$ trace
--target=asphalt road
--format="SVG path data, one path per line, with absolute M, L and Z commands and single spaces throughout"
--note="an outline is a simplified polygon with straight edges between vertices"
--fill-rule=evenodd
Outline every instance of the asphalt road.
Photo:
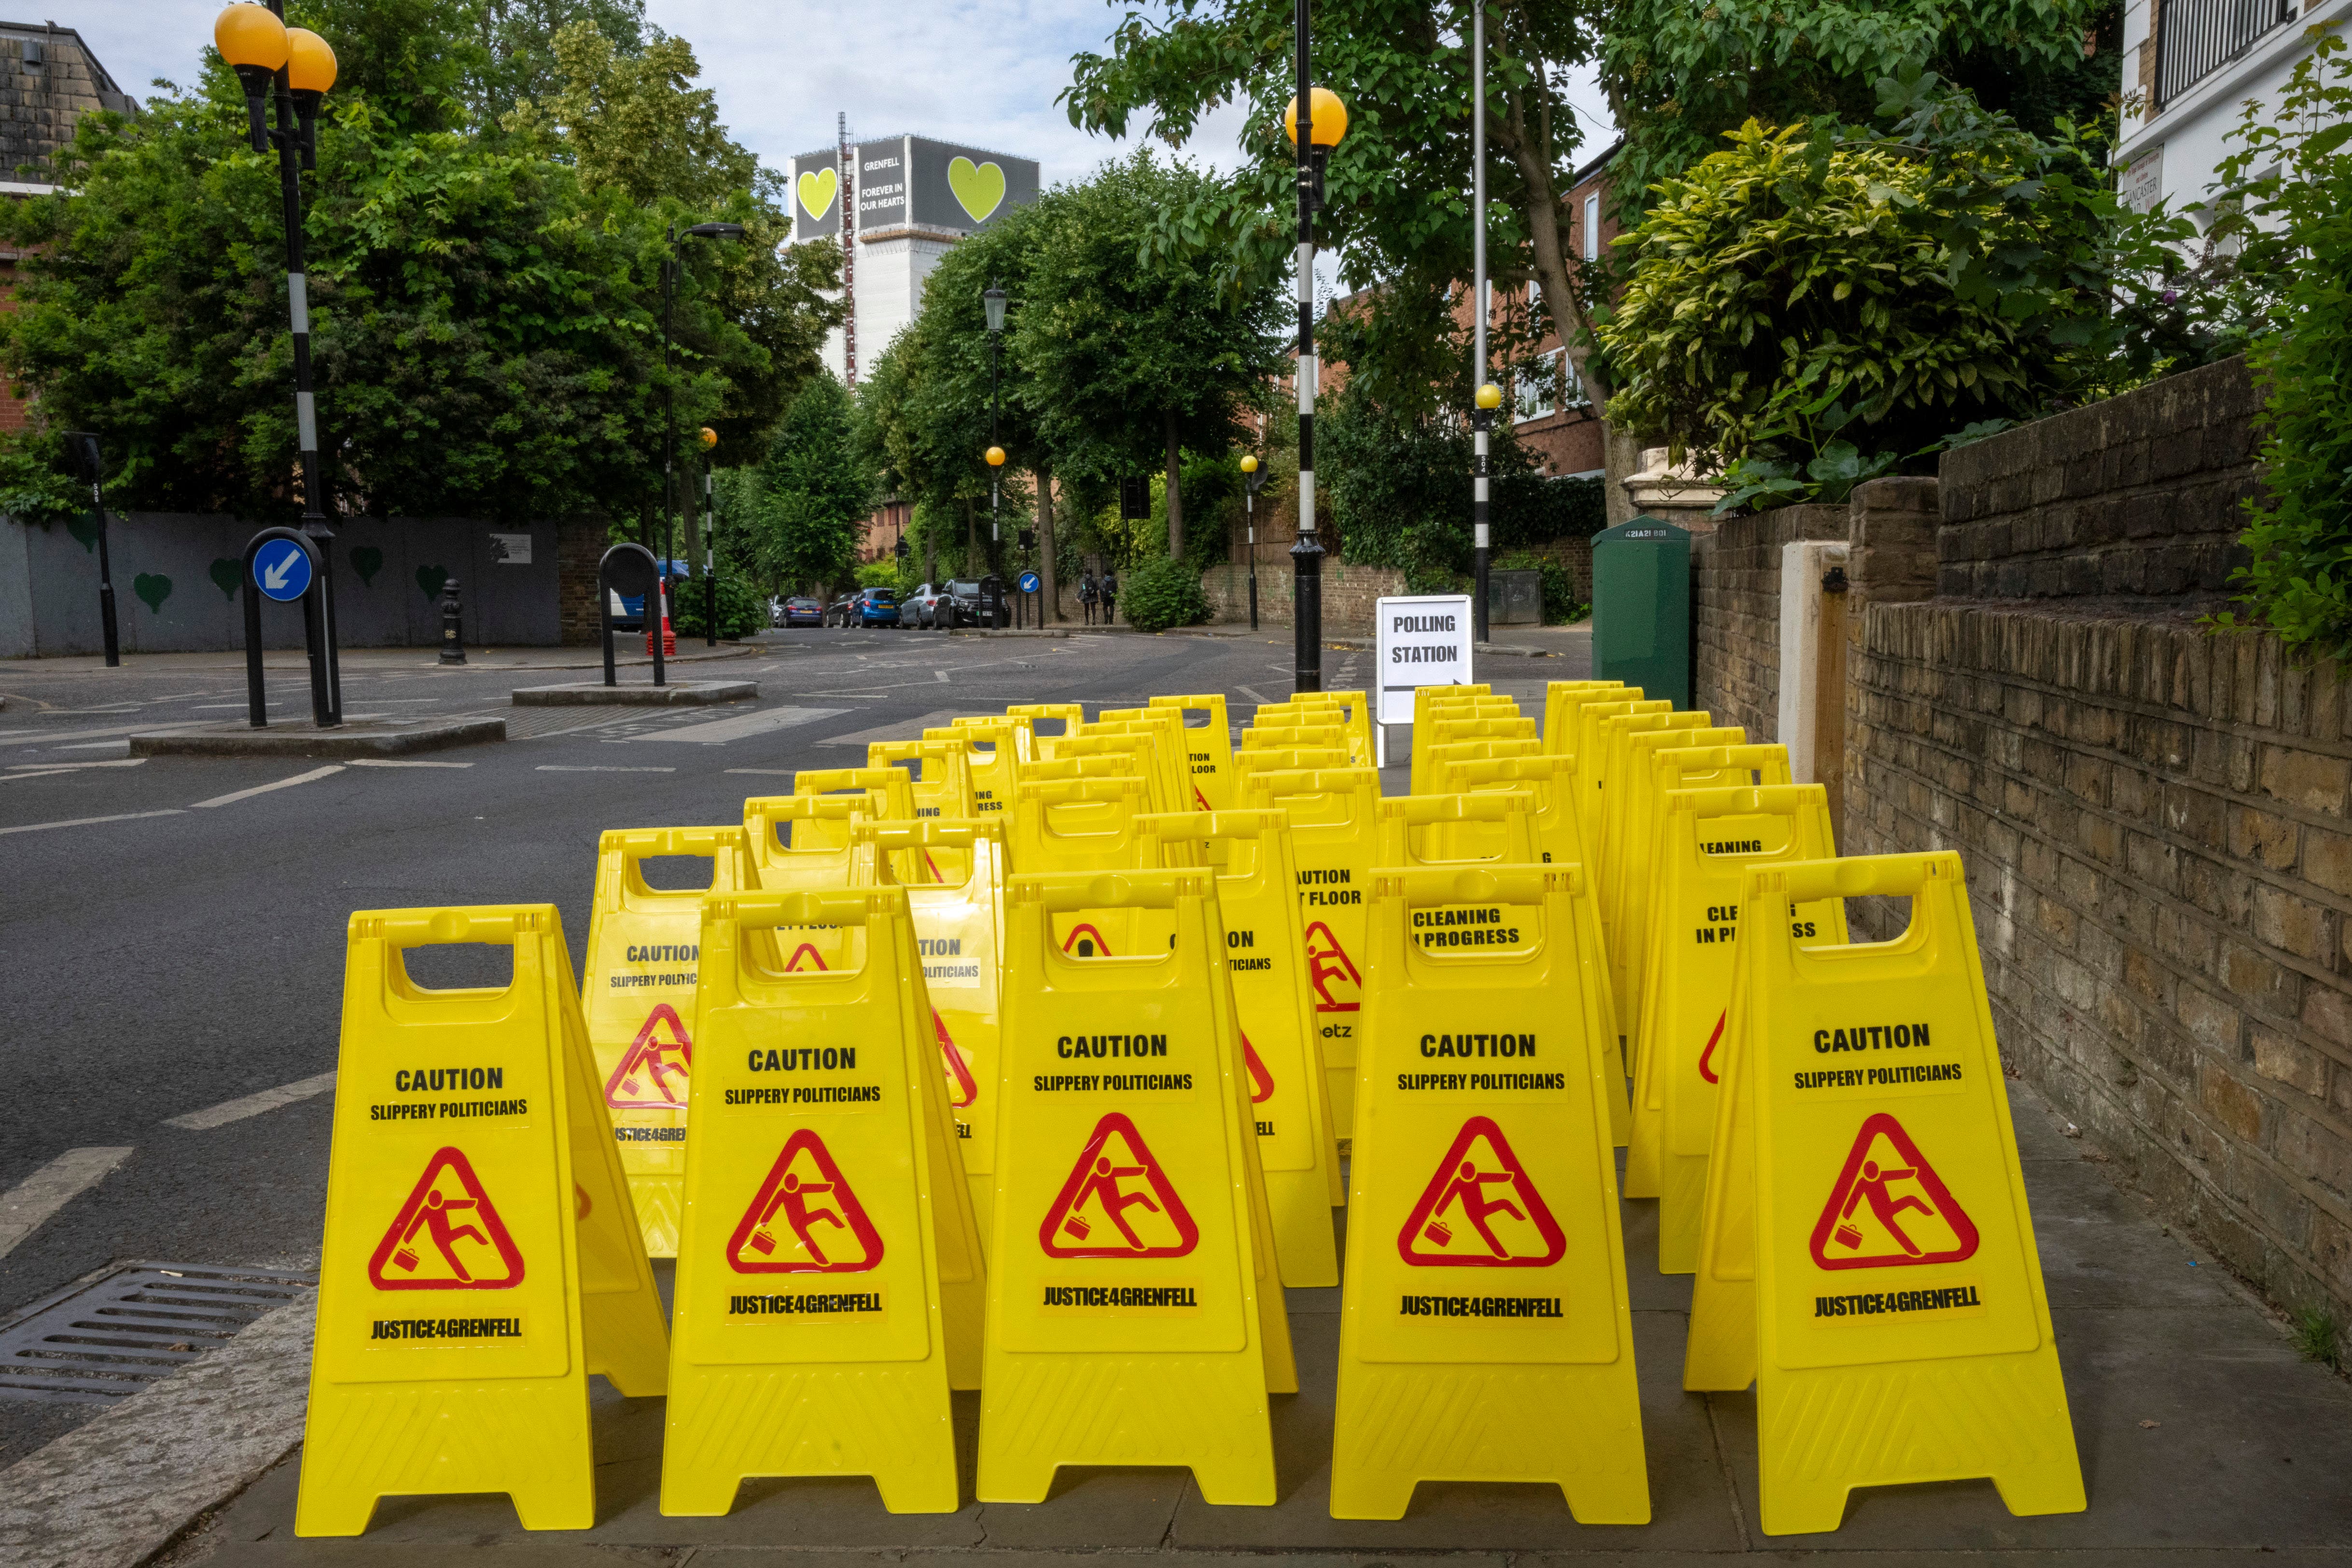
M 1258 639 L 1122 635 L 1007 640 L 879 631 L 770 633 L 753 655 L 681 673 L 760 681 L 758 702 L 688 710 L 512 709 L 512 687 L 582 676 L 488 664 L 444 671 L 426 653 L 356 655 L 344 667 L 346 713 L 502 713 L 516 738 L 387 767 L 286 760 L 126 758 L 130 729 L 241 715 L 244 674 L 237 659 L 158 661 L 111 671 L 19 664 L 0 672 L 0 868 L 11 893 L 0 913 L 0 1059 L 12 1092 L 0 1098 L 0 1200 L 68 1151 L 130 1148 L 131 1155 L 0 1257 L 0 1323 L 25 1305 L 119 1259 L 308 1267 L 317 1257 L 332 1097 L 322 1092 L 201 1131 L 167 1125 L 168 1120 L 331 1072 L 335 1064 L 345 922 L 355 908 L 553 901 L 581 963 L 600 831 L 611 828 L 737 821 L 746 795 L 789 791 L 795 768 L 863 764 L 866 741 L 1023 701 L 1131 706 L 1160 693 L 1224 691 L 1235 722 L 1291 689 L 1289 637 L 1277 629 Z M 0 1398 L 0 1468 L 76 1424 L 96 1408 Z M 1550 660 L 1493 660 L 1498 688 L 1539 700 L 1544 678 L 1579 674 Z M 1324 653 L 1327 686 L 1361 686 L 1371 657 L 1334 649 Z M 278 711 L 305 710 L 299 664 L 271 673 Z M 439 985 L 504 978 L 453 969 L 419 976 Z

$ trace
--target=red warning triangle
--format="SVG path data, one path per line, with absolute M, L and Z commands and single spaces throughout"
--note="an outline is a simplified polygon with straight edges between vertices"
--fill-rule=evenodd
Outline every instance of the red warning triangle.
M 726 1255 L 732 1269 L 740 1273 L 855 1273 L 873 1270 L 883 1258 L 884 1242 L 817 1132 L 803 1127 L 789 1138 L 730 1239 Z
M 1073 928 L 1064 944 L 1063 952 L 1083 957 L 1113 956 L 1110 947 L 1097 927 L 1089 923 L 1081 923 Z M 1082 938 L 1091 943 L 1091 950 L 1087 950 L 1082 944 Z
M 964 1108 L 975 1103 L 979 1095 L 976 1079 L 964 1054 L 953 1040 L 935 1008 L 932 1011 L 936 1037 L 945 1061 L 947 1079 L 951 1090 L 950 1105 L 956 1108 Z
M 1198 1227 L 1128 1115 L 1112 1112 L 1098 1122 L 1040 1228 L 1040 1244 L 1046 1256 L 1066 1259 L 1128 1259 L 1180 1257 L 1189 1254 L 1198 1243 Z
M 678 1014 L 668 1004 L 656 1004 L 604 1087 L 608 1106 L 614 1109 L 684 1109 L 688 1103 L 688 1080 L 692 1043 Z
M 1309 965 L 1309 978 L 1318 997 L 1317 1012 L 1349 1012 L 1360 1009 L 1361 977 L 1326 922 L 1317 921 L 1307 928 L 1303 940 Z
M 1891 1114 L 1878 1112 L 1864 1120 L 1811 1239 L 1812 1260 L 1824 1270 L 1957 1262 L 1971 1257 L 1979 1248 L 1979 1232 L 1901 1124 Z
M 1251 1082 L 1251 1099 L 1253 1103 L 1260 1103 L 1270 1098 L 1275 1091 L 1275 1082 L 1244 1033 L 1241 1036 L 1244 1050 L 1244 1064 Z
M 1714 1054 L 1722 1036 L 1727 1017 L 1727 1009 L 1718 1018 L 1706 1043 L 1698 1064 L 1698 1071 L 1705 1082 L 1715 1085 L 1719 1080 L 1711 1064 Z
M 1192 788 L 1197 810 L 1206 812 L 1213 811 L 1213 808 L 1206 800 L 1197 783 L 1193 783 Z
M 822 956 L 812 943 L 803 942 L 794 951 L 784 966 L 783 973 L 793 973 L 802 971 L 804 957 L 813 971 L 825 971 L 828 967 Z
M 519 1286 L 525 1275 L 524 1260 L 462 1151 L 451 1145 L 435 1152 L 368 1264 L 370 1280 L 379 1290 L 497 1290 Z
M 1558 1263 L 1567 1249 L 1564 1234 L 1517 1158 L 1498 1124 L 1480 1114 L 1466 1119 L 1398 1237 L 1399 1252 L 1409 1265 L 1426 1266 L 1540 1268 Z

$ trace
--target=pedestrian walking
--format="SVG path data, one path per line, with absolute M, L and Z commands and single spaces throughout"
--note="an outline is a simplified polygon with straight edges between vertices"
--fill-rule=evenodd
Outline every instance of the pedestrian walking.
M 1098 586 L 1094 573 L 1089 569 L 1083 575 L 1079 591 L 1085 625 L 1091 626 L 1095 622 L 1095 611 L 1098 597 Z
M 1106 626 L 1112 624 L 1115 619 L 1115 602 L 1118 589 L 1115 568 L 1106 571 L 1101 589 L 1104 612 L 1103 622 Z

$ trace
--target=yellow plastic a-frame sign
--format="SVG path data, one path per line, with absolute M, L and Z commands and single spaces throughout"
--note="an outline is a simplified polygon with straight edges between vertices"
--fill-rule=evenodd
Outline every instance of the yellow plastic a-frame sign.
M 1639 688 L 1630 688 L 1616 681 L 1584 680 L 1547 682 L 1543 726 L 1544 750 L 1551 754 L 1575 755 L 1578 737 L 1577 712 L 1585 703 L 1607 700 L 1639 700 Z
M 908 886 L 908 894 L 947 1101 L 979 1225 L 984 1237 L 992 1204 L 996 1118 L 1001 1071 L 1001 936 L 1005 859 L 1001 819 L 938 819 L 916 824 L 880 824 L 874 830 L 882 847 L 957 848 L 971 870 L 961 883 L 926 883 Z
M 1043 740 L 1038 747 L 1045 760 L 1065 760 L 1082 758 L 1119 758 L 1129 762 L 1123 771 L 1145 781 L 1147 806 L 1155 810 L 1175 810 L 1187 803 L 1175 789 L 1171 758 L 1167 758 L 1159 735 L 1150 730 L 1129 733 L 1097 733 L 1090 728 L 1082 733 Z
M 1238 793 L 1246 794 L 1248 776 L 1257 773 L 1344 768 L 1352 765 L 1352 754 L 1344 747 L 1301 747 L 1285 748 L 1240 750 L 1234 753 L 1234 776 Z
M 1082 779 L 1031 781 L 1025 769 L 1024 781 L 1016 787 L 1013 820 L 1008 840 L 1008 870 L 1024 874 L 1158 869 L 1158 843 L 1145 836 L 1138 822 L 1152 792 L 1144 779 L 1131 775 Z M 1053 918 L 1055 939 L 1075 956 L 1130 956 L 1166 948 L 1171 929 L 1160 911 L 1141 904 L 1112 908 L 1057 910 Z
M 1102 709 L 1085 733 L 1100 736 L 1147 733 L 1154 737 L 1174 809 L 1210 810 L 1193 792 L 1183 716 L 1174 709 L 1160 707 Z
M 1192 785 L 1198 796 L 1195 805 L 1206 810 L 1228 810 L 1236 803 L 1233 762 L 1232 731 L 1223 693 L 1190 695 L 1162 695 L 1150 697 L 1150 706 L 1173 708 L 1184 716 L 1184 736 Z
M 1255 727 L 1244 733 L 1241 747 L 1243 754 L 1262 750 L 1304 747 L 1347 747 L 1348 733 L 1345 726 L 1335 721 L 1328 724 L 1307 723 Z
M 1222 842 L 1229 847 L 1214 884 L 1260 1160 L 1264 1166 L 1281 1283 L 1289 1287 L 1328 1287 L 1340 1282 L 1331 1211 L 1344 1197 L 1305 952 L 1295 912 L 1296 874 L 1286 816 L 1278 810 L 1148 815 L 1142 824 L 1156 838 Z
M 1599 759 L 1609 781 L 1603 800 L 1601 834 L 1587 840 L 1598 861 L 1603 925 L 1612 945 L 1622 942 L 1616 921 L 1622 905 L 1622 855 L 1615 852 L 1622 843 L 1626 800 L 1633 789 L 1630 739 L 1633 735 L 1663 732 L 1702 732 L 1712 727 L 1712 717 L 1705 712 L 1624 715 L 1604 721 L 1601 727 L 1604 755 Z
M 1663 751 L 1743 745 L 1747 737 L 1741 727 L 1706 726 L 1639 733 L 1627 737 L 1622 787 L 1612 794 L 1603 825 L 1616 832 L 1616 841 L 1601 849 L 1603 859 L 1613 859 L 1618 870 L 1614 881 L 1615 908 L 1602 905 L 1604 929 L 1623 931 L 1624 937 L 1612 945 L 1612 982 L 1627 998 L 1628 1011 L 1638 1017 L 1643 978 L 1632 961 L 1646 930 L 1650 904 L 1646 881 L 1653 868 L 1658 810 L 1654 758 Z M 1748 780 L 1725 779 L 1725 787 Z
M 1055 734 L 1039 731 L 1034 727 L 1039 722 L 1058 723 L 1061 727 L 1058 735 L 1074 735 L 1084 724 L 1083 705 L 1076 703 L 1011 704 L 1005 710 L 1005 716 L 1020 720 L 1028 725 L 1034 737 L 1039 740 L 1054 738 Z
M 1356 1016 L 1361 1005 L 1367 896 L 1378 845 L 1379 775 L 1370 768 L 1245 775 L 1244 809 L 1283 809 L 1290 817 L 1297 895 L 1297 903 L 1337 1136 L 1350 1137 L 1357 1072 Z
M 1373 956 L 1349 1228 L 1331 1485 L 1331 1513 L 1340 1519 L 1400 1519 L 1421 1480 L 1553 1482 L 1580 1522 L 1646 1523 L 1650 1511 L 1613 1160 L 1590 1032 L 1597 1026 L 1574 934 L 1574 866 L 1491 871 L 1381 871 L 1374 876 Z M 1535 924 L 1531 940 L 1509 951 L 1433 951 L 1412 940 L 1411 915 L 1433 907 L 1502 904 Z
M 958 719 L 951 727 L 924 729 L 922 739 L 952 741 L 962 744 L 971 778 L 972 815 L 1000 814 L 1009 810 L 1019 766 L 1032 758 L 1034 736 L 1026 724 L 1004 718 Z
M 1248 1170 L 1247 1093 L 1207 869 L 1013 878 L 1008 888 L 1005 1058 L 976 1491 L 982 1501 L 1044 1501 L 1060 1465 L 1188 1466 L 1208 1502 L 1272 1504 L 1276 1499 L 1267 1388 L 1288 1361 L 1286 1322 L 1275 1280 L 1260 1281 Z M 1169 914 L 1175 943 L 1148 956 L 1075 959 L 1052 942 L 1051 913 L 1146 904 Z
M 959 1500 L 933 1203 L 961 1178 L 934 1169 L 929 1084 L 936 1080 L 927 1019 L 918 1019 L 904 966 L 913 948 L 905 889 L 882 886 L 814 893 L 753 893 L 707 901 L 702 938 L 705 1050 L 694 1089 L 695 1144 L 677 1274 L 661 1497 L 664 1514 L 721 1515 L 750 1477 L 872 1475 L 890 1511 L 954 1511 Z M 775 927 L 837 926 L 848 934 L 843 964 L 826 971 L 783 972 Z
M 912 777 L 905 770 L 891 767 L 800 769 L 793 776 L 793 797 L 822 798 L 839 792 L 862 790 L 872 805 L 874 818 L 882 821 L 916 821 L 917 815 Z M 892 880 L 906 883 L 922 880 L 925 872 L 918 857 L 908 852 L 890 862 Z M 829 819 L 812 822 L 807 831 L 814 844 L 823 844 L 846 835 L 846 828 L 836 828 Z
M 765 891 L 824 890 L 897 880 L 892 867 L 878 855 L 873 839 L 854 837 L 852 823 L 871 821 L 877 801 L 872 794 L 807 794 L 786 797 L 754 797 L 744 801 L 745 827 L 761 886 Z M 838 964 L 847 937 L 838 927 L 818 926 L 788 934 L 784 964 L 793 971 L 830 967 Z
M 358 912 L 351 919 L 316 1334 L 296 1521 L 298 1536 L 360 1534 L 382 1496 L 505 1491 L 526 1529 L 588 1529 L 596 1520 L 586 1376 L 598 1373 L 630 1397 L 664 1392 L 667 1347 L 662 1312 L 602 1096 L 558 913 L 551 905 Z M 511 946 L 512 977 L 505 988 L 425 989 L 407 977 L 404 949 L 463 941 Z
M 975 815 L 969 748 L 961 740 L 919 740 L 905 742 L 875 742 L 868 745 L 868 768 L 890 767 L 912 762 L 909 779 L 915 818 L 967 820 Z M 945 842 L 920 846 L 909 858 L 919 873 L 908 885 L 928 882 L 962 883 L 971 870 L 961 847 Z
M 1604 694 L 1619 700 L 1590 702 L 1580 706 L 1575 715 L 1578 740 L 1573 751 L 1580 760 L 1580 805 L 1587 843 L 1598 848 L 1603 826 L 1601 813 L 1607 781 L 1608 757 L 1601 726 L 1607 718 L 1633 713 L 1663 713 L 1672 711 L 1672 703 L 1664 699 L 1645 700 L 1617 694 Z
M 1762 1528 L 1773 1535 L 1835 1529 L 1853 1488 L 1990 1476 L 2012 1514 L 2081 1511 L 2086 1500 L 1958 855 L 1944 852 L 1798 863 L 1752 873 L 1742 947 L 1748 947 L 1759 1345 L 1758 1415 Z M 1888 944 L 1805 949 L 1789 931 L 1795 908 L 1822 899 L 1907 895 L 1913 900 L 1910 928 Z
M 688 1089 L 695 1034 L 696 969 L 700 929 L 700 902 L 706 892 L 723 894 L 758 884 L 742 828 L 729 827 L 608 831 L 602 834 L 585 964 L 583 1010 L 630 1194 L 650 1257 L 675 1256 L 686 1158 Z M 709 856 L 714 868 L 709 888 L 653 889 L 643 877 L 642 862 L 660 856 Z
M 1659 1270 L 1685 1274 L 1696 1269 L 1707 1162 L 1714 1134 L 1723 1031 L 1727 1026 L 1744 877 L 1754 867 L 1823 858 L 1831 844 L 1826 790 L 1816 785 L 1671 791 L 1658 834 L 1660 892 L 1646 950 L 1650 969 L 1637 1030 L 1641 1053 L 1635 1072 L 1635 1127 L 1624 1181 L 1628 1196 L 1659 1197 Z M 1798 905 L 1791 937 L 1800 946 L 1842 945 L 1848 940 L 1843 904 L 1831 900 Z

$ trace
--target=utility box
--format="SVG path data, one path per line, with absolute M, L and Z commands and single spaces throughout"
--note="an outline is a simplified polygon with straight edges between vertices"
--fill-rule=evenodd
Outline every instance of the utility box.
M 1690 532 L 1644 515 L 1595 535 L 1592 540 L 1593 676 L 1641 687 L 1649 699 L 1669 699 L 1677 710 L 1688 710 L 1691 701 Z
M 1542 622 L 1542 574 L 1539 570 L 1515 570 L 1489 571 L 1489 624 L 1508 625 L 1539 625 Z

